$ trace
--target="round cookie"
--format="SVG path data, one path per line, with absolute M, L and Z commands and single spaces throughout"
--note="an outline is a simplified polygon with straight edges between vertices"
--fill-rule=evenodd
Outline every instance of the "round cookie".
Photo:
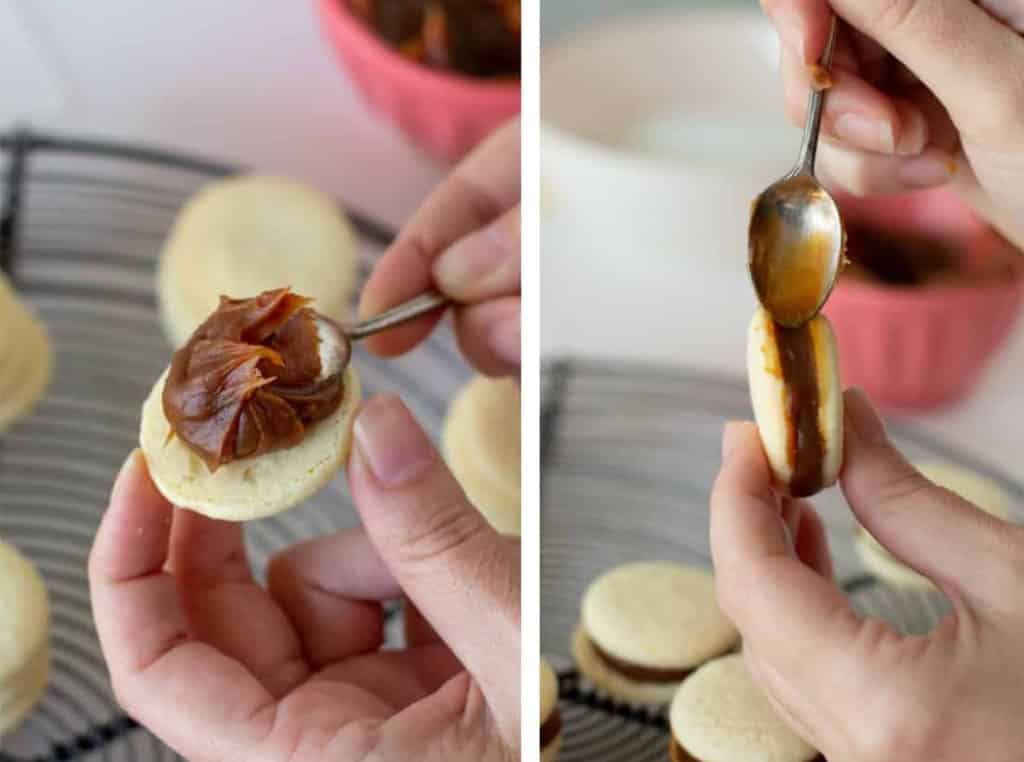
M 573 637 L 572 650 L 578 669 L 593 684 L 608 695 L 630 703 L 647 704 L 669 703 L 682 680 L 700 665 L 733 649 L 739 640 L 738 631 L 719 609 L 715 597 L 713 576 L 706 571 L 669 562 L 639 562 L 616 567 L 593 581 L 584 595 L 580 622 Z
M 344 375 L 345 395 L 339 407 L 327 418 L 310 426 L 303 441 L 297 446 L 227 463 L 211 473 L 201 459 L 173 434 L 161 403 L 166 373 L 158 380 L 143 407 L 140 431 L 140 444 L 155 484 L 169 501 L 216 519 L 232 521 L 247 521 L 272 515 L 296 506 L 326 486 L 344 465 L 349 453 L 352 425 L 361 398 L 359 378 L 350 365 Z
M 41 698 L 47 685 L 49 670 L 49 642 L 50 618 L 48 594 L 39 573 L 32 564 L 11 546 L 0 541 L 0 609 L 4 614 L 0 619 L 0 737 L 19 725 Z
M 843 460 L 843 399 L 835 337 L 828 319 L 820 314 L 800 329 L 785 329 L 776 325 L 763 308 L 758 308 L 749 326 L 747 361 L 749 387 L 753 409 L 763 447 L 777 487 L 781 492 L 796 497 L 808 497 L 836 482 Z M 794 372 L 801 372 L 807 389 L 793 383 Z M 805 422 L 807 426 L 800 426 L 797 417 Z
M 1010 520 L 1010 496 L 993 480 L 954 464 L 941 461 L 929 461 L 916 464 L 917 469 L 932 482 L 956 493 L 982 510 L 1002 520 Z M 873 575 L 897 588 L 926 591 L 932 591 L 936 589 L 932 582 L 895 558 L 862 527 L 858 527 L 855 547 L 866 569 Z
M 23 306 L 7 279 L 0 272 L 0 356 L 3 360 L 0 364 L 0 434 L 28 414 L 42 395 L 51 380 L 53 367 L 53 352 L 45 326 Z
M 552 667 L 544 658 L 540 659 L 540 754 L 541 762 L 555 762 L 561 748 L 563 737 L 561 716 L 558 705 L 558 684 L 557 677 Z
M 819 759 L 818 753 L 787 726 L 752 679 L 740 655 L 732 655 L 710 662 L 699 669 L 681 687 L 672 702 L 669 716 L 671 731 L 671 759 L 675 762 L 806 762 Z
M 442 435 L 442 446 L 446 461 L 470 500 L 495 528 L 503 534 L 520 535 L 520 434 L 520 387 L 513 379 L 492 379 L 478 375 L 462 389 L 449 407 Z
M 254 294 L 285 285 L 316 300 L 318 311 L 340 322 L 347 318 L 358 273 L 358 242 L 349 222 L 332 198 L 292 180 L 262 175 L 241 175 L 209 184 L 184 205 L 164 246 L 157 276 L 157 290 L 160 312 L 168 336 L 175 347 L 182 345 L 194 331 L 218 306 L 219 297 Z

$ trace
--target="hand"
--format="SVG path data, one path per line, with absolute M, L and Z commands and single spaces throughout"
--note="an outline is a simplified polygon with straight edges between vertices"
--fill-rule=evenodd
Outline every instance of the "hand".
M 831 762 L 941 762 L 970 759 L 1003 762 L 1019 759 L 1024 743 L 1022 684 L 1024 680 L 1024 658 L 1019 639 L 1024 627 L 1024 531 L 992 517 L 920 476 L 894 449 L 868 399 L 856 390 L 846 396 L 848 428 L 842 488 L 858 520 L 894 555 L 935 582 L 952 602 L 952 613 L 927 637 L 903 637 L 880 620 L 860 617 L 836 585 L 822 521 L 808 502 L 779 499 L 771 489 L 770 475 L 755 428 L 749 424 L 729 424 L 723 442 L 723 465 L 711 500 L 711 539 L 720 604 L 742 633 L 747 664 L 782 716 Z
M 953 183 L 967 202 L 1020 245 L 1024 245 L 1024 139 L 1024 63 L 1024 2 L 1011 0 L 761 0 L 783 40 L 782 73 L 787 111 L 796 124 L 804 124 L 810 82 L 808 65 L 819 60 L 827 40 L 831 15 L 830 5 L 853 29 L 844 26 L 834 58 L 834 85 L 825 101 L 819 166 L 823 180 L 860 195 L 913 190 Z
M 466 158 L 426 201 L 404 229 L 395 243 L 377 264 L 363 292 L 359 314 L 369 317 L 434 287 L 454 300 L 455 330 L 460 347 L 470 363 L 486 375 L 517 375 L 520 364 L 520 131 L 518 120 L 499 130 Z M 368 340 L 369 348 L 384 356 L 396 356 L 412 349 L 428 335 L 441 316 L 427 316 Z
M 519 758 L 520 588 L 518 547 L 493 531 L 466 499 L 425 435 L 398 398 L 385 396 L 370 401 L 359 414 L 348 472 L 350 487 L 364 526 L 294 546 L 270 562 L 267 589 L 256 583 L 247 561 L 241 525 L 215 521 L 168 504 L 153 486 L 140 453 L 130 456 L 118 478 L 89 560 L 90 584 L 95 620 L 116 696 L 124 708 L 190 762 L 406 762 L 410 761 L 505 762 Z M 405 595 L 416 607 L 406 606 L 409 645 L 402 651 L 380 651 L 384 632 L 381 602 Z

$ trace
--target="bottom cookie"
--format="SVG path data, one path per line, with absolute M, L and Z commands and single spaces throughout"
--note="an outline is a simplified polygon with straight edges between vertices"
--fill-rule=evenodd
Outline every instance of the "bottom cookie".
M 572 654 L 580 674 L 602 692 L 611 697 L 631 704 L 657 705 L 669 703 L 679 688 L 680 681 L 665 683 L 648 683 L 631 680 L 610 668 L 597 651 L 581 627 L 577 627 L 572 640 Z

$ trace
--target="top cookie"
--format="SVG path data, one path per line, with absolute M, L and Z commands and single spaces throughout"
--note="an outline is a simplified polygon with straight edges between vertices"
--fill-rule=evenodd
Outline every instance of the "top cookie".
M 358 242 L 346 217 L 331 198 L 311 188 L 287 179 L 260 175 L 245 175 L 211 183 L 184 206 L 165 244 L 158 272 L 158 293 L 164 326 L 174 345 L 179 347 L 218 305 L 220 295 L 242 297 L 285 285 L 315 300 L 318 311 L 337 320 L 346 319 L 358 272 Z
M 751 677 L 741 655 L 733 655 L 710 662 L 698 670 L 681 686 L 670 708 L 670 724 L 674 738 L 691 756 L 704 762 L 807 762 L 816 756 L 817 752 L 792 731 L 778 715 Z
M 640 562 L 620 566 L 607 572 L 592 583 L 584 596 L 582 607 L 582 624 L 587 635 L 604 651 L 630 663 L 651 668 L 686 668 L 695 666 L 728 650 L 738 638 L 736 629 L 720 610 L 716 602 L 713 576 L 706 571 L 669 562 Z

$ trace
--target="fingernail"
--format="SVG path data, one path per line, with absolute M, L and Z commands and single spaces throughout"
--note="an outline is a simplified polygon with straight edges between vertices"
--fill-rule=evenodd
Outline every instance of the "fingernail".
M 742 422 L 730 421 L 725 424 L 723 431 L 721 449 L 721 454 L 723 462 L 727 460 L 733 451 L 734 452 L 739 443 L 743 426 Z
M 860 114 L 852 113 L 846 113 L 837 118 L 834 124 L 833 129 L 837 137 L 860 148 L 891 154 L 895 151 L 895 139 L 892 125 L 888 122 L 871 119 Z
M 115 483 L 121 480 L 122 477 L 130 470 L 134 467 L 137 458 L 141 455 L 141 450 L 138 448 L 134 448 L 129 454 L 121 466 L 115 479 Z
M 847 417 L 857 437 L 866 443 L 874 445 L 881 444 L 887 440 L 887 435 L 884 423 L 866 393 L 860 389 L 855 388 L 848 391 L 846 395 L 846 409 Z
M 361 456 L 377 480 L 389 487 L 397 487 L 412 481 L 424 471 L 432 461 L 434 453 L 430 443 L 405 406 L 396 395 L 386 394 L 374 398 L 364 405 L 357 418 L 354 428 L 355 442 Z
M 943 160 L 928 156 L 919 156 L 902 161 L 899 165 L 897 171 L 900 181 L 905 185 L 911 188 L 921 189 L 934 187 L 948 183 L 952 178 L 955 165 L 951 160 Z
M 521 328 L 518 316 L 515 315 L 496 323 L 490 334 L 491 347 L 498 356 L 507 363 L 514 365 L 519 365 L 521 361 Z
M 449 247 L 435 262 L 433 272 L 435 278 L 442 291 L 457 294 L 471 288 L 479 288 L 493 278 L 499 277 L 502 269 L 514 256 L 514 238 L 501 219 L 483 229 L 462 238 Z

